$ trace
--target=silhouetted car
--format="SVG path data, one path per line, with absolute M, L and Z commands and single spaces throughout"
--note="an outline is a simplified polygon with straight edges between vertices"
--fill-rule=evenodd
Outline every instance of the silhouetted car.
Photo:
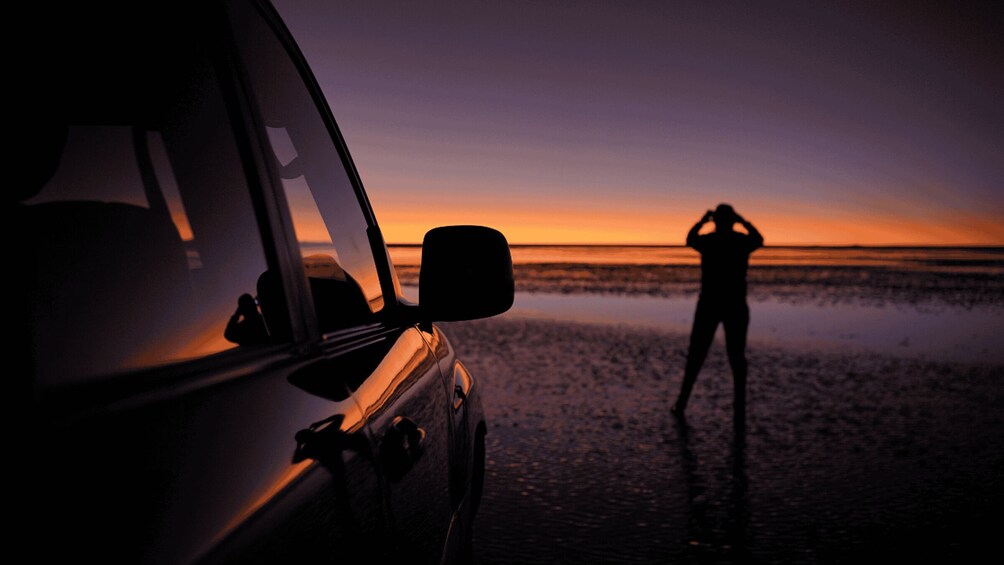
M 513 298 L 512 262 L 504 236 L 488 228 L 460 226 L 432 229 L 425 239 L 418 305 L 404 300 L 380 230 L 327 104 L 286 28 L 268 4 L 243 0 L 214 2 L 83 3 L 9 16 L 31 41 L 9 79 L 22 95 L 7 111 L 26 124 L 10 135 L 14 196 L 8 203 L 15 340 L 11 342 L 17 389 L 31 412 L 8 443 L 14 495 L 8 509 L 16 547 L 25 546 L 32 560 L 90 562 L 291 561 L 389 556 L 410 562 L 442 562 L 464 555 L 484 476 L 485 423 L 477 386 L 434 321 L 481 318 L 508 310 Z

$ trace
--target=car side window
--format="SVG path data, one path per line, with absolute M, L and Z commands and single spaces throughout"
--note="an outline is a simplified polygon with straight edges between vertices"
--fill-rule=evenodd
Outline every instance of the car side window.
M 384 300 L 368 232 L 368 222 L 350 176 L 325 121 L 290 54 L 265 20 L 250 3 L 234 2 L 230 7 L 234 24 L 234 32 L 246 66 L 258 110 L 263 118 L 271 154 L 285 192 L 321 331 L 325 332 L 369 322 L 383 308 Z
M 58 108 L 40 108 L 37 115 L 55 117 L 35 124 L 26 142 L 32 145 L 31 176 L 19 189 L 13 208 L 15 232 L 24 240 L 21 259 L 26 276 L 27 311 L 35 376 L 42 386 L 69 384 L 94 377 L 199 358 L 274 341 L 257 302 L 259 277 L 268 269 L 255 209 L 211 50 L 180 13 L 148 14 L 148 25 L 118 26 L 111 19 L 105 29 L 51 30 L 55 33 L 87 33 L 73 53 L 46 54 L 47 90 L 62 95 Z

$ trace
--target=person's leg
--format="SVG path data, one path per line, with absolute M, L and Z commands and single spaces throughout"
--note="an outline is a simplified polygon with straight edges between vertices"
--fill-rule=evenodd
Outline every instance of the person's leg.
M 673 406 L 672 411 L 677 414 L 682 414 L 685 409 L 698 374 L 703 364 L 713 339 L 719 320 L 716 310 L 705 301 L 699 300 L 696 310 L 690 341 L 684 377 L 678 399 Z
M 724 314 L 723 321 L 728 359 L 733 373 L 734 383 L 734 410 L 736 418 L 745 417 L 746 389 L 747 372 L 748 368 L 745 353 L 749 320 L 749 310 L 747 304 L 743 302 L 730 306 Z

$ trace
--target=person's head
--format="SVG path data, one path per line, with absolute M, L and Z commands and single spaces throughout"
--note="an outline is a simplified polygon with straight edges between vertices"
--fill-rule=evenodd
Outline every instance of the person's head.
M 242 294 L 238 299 L 238 304 L 239 308 L 243 311 L 257 311 L 257 304 L 254 298 L 249 294 Z
M 715 223 L 715 229 L 724 231 L 731 230 L 733 226 L 737 221 L 737 215 L 731 205 L 723 203 L 718 205 L 713 214 L 713 218 Z

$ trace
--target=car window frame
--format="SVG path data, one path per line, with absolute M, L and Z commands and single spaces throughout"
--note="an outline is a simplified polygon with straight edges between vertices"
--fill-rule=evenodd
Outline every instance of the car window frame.
M 289 209 L 278 168 L 271 158 L 263 157 L 271 151 L 266 127 L 254 97 L 254 88 L 243 59 L 239 58 L 237 65 L 240 72 L 245 102 L 253 110 L 251 118 L 256 130 L 254 135 L 259 168 L 263 170 L 262 178 L 268 181 L 285 242 L 282 248 L 288 259 L 287 265 L 293 272 L 287 273 L 299 296 L 307 299 L 297 304 L 296 314 L 306 325 L 306 342 L 339 340 L 363 332 L 368 327 L 379 327 L 386 321 L 396 319 L 395 312 L 401 307 L 402 295 L 399 281 L 393 268 L 389 253 L 361 179 L 336 120 L 319 84 L 298 44 L 274 7 L 265 0 L 245 0 L 252 5 L 279 42 L 300 78 L 302 87 L 306 89 L 327 131 L 330 142 L 339 156 L 343 169 L 347 175 L 367 226 L 367 238 L 377 273 L 384 304 L 383 308 L 371 322 L 322 334 L 307 279 L 301 265 L 302 255 L 293 227 L 292 215 Z M 233 38 L 232 43 L 238 49 L 237 41 Z

